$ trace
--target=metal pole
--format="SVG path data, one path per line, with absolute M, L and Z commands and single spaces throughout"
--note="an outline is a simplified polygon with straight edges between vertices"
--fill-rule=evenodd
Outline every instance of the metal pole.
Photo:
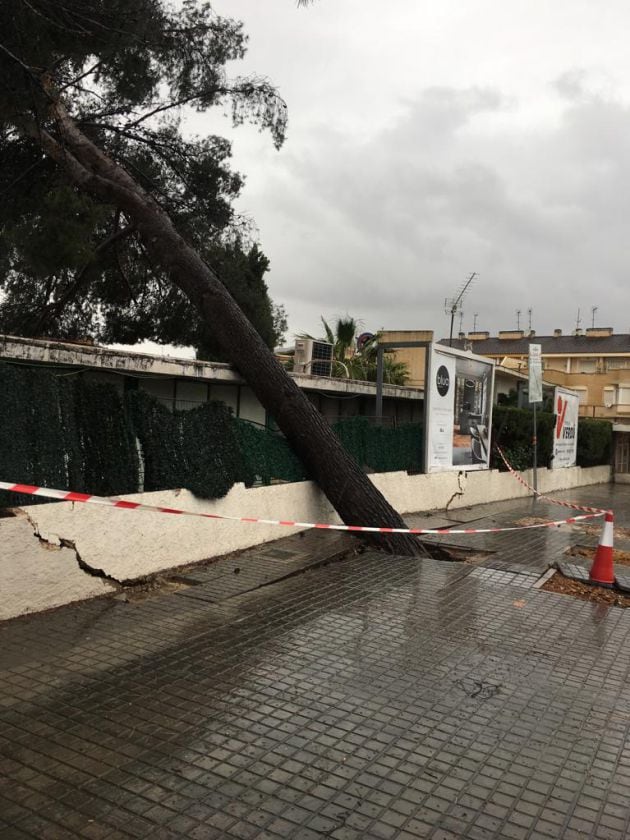
M 534 401 L 533 408 L 533 436 L 532 440 L 533 448 L 533 487 L 536 492 L 538 490 L 537 473 L 537 403 Z M 537 497 L 536 495 L 533 500 L 536 501 Z
M 377 425 L 382 425 L 383 409 L 383 386 L 384 364 L 384 348 L 381 346 L 377 346 L 377 371 L 376 394 L 376 421 Z
M 451 309 L 451 320 L 450 325 L 449 342 L 449 346 L 453 347 L 452 346 L 452 339 L 453 333 L 454 319 L 456 308 L 454 305 Z
M 423 410 L 423 430 L 424 440 L 422 466 L 422 472 L 427 473 L 427 466 L 428 462 L 427 453 L 428 417 L 427 405 L 428 403 L 428 390 L 430 386 L 429 382 L 431 358 L 431 346 L 428 342 L 425 347 L 424 374 L 424 387 Z

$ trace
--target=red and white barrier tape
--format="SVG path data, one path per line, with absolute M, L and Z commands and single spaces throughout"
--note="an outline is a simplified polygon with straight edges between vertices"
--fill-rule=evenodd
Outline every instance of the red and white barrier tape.
M 603 516 L 605 511 L 598 511 L 561 520 L 538 523 L 530 525 L 479 529 L 431 529 L 378 527 L 338 524 L 311 523 L 287 520 L 275 520 L 251 517 L 242 517 L 196 512 L 180 509 L 148 505 L 127 500 L 59 490 L 29 485 L 0 482 L 0 490 L 72 502 L 95 504 L 121 509 L 145 511 L 247 523 L 353 532 L 424 535 L 443 535 L 480 534 L 496 533 L 541 528 L 554 527 Z
M 555 499 L 541 493 L 526 482 L 511 465 L 508 461 L 505 455 L 499 446 L 495 445 L 496 449 L 510 473 L 525 487 L 531 492 L 539 498 L 543 499 L 548 502 L 571 509 L 592 513 L 597 513 L 606 514 L 606 510 L 594 507 L 585 506 L 570 502 Z

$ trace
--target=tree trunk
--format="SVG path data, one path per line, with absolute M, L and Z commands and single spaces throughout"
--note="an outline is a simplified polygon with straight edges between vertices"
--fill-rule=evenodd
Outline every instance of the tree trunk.
M 346 451 L 331 428 L 277 361 L 215 273 L 176 230 L 169 216 L 135 180 L 87 138 L 59 104 L 55 110 L 61 133 L 61 142 L 38 128 L 36 133 L 29 129 L 31 137 L 40 141 L 45 152 L 56 160 L 72 183 L 121 209 L 140 234 L 147 251 L 196 306 L 229 359 L 246 380 L 262 404 L 271 414 L 293 449 L 346 524 L 403 528 L 406 524 Z M 365 535 L 373 542 L 392 553 L 412 555 L 427 554 L 421 542 L 411 535 Z

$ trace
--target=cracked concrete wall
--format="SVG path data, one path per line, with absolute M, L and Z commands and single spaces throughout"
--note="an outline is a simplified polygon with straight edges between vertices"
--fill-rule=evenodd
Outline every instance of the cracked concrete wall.
M 474 505 L 526 497 L 531 494 L 510 473 L 493 470 L 436 473 L 409 476 L 405 473 L 386 473 L 369 476 L 394 507 L 402 513 L 418 511 L 443 510 L 448 506 L 449 510 Z M 591 484 L 609 483 L 612 469 L 608 466 L 586 468 L 578 467 L 552 470 L 538 469 L 538 488 L 540 492 L 549 494 Z M 533 485 L 533 474 L 531 470 L 520 473 L 526 482 Z
M 285 536 L 299 529 L 232 522 L 108 508 L 102 506 L 66 503 L 24 507 L 40 535 L 51 543 L 69 542 L 75 546 L 82 563 L 94 572 L 118 582 L 137 580 L 160 571 L 218 556 Z M 272 519 L 287 518 L 309 521 L 339 521 L 326 499 L 311 481 L 248 489 L 241 484 L 235 485 L 222 500 L 205 500 L 196 498 L 187 490 L 165 491 L 130 495 L 128 498 L 151 505 L 180 508 L 203 513 L 256 517 Z
M 281 538 L 300 529 L 121 510 L 77 503 L 54 503 L 24 507 L 29 519 L 0 519 L 0 536 L 3 540 L 0 564 L 0 592 L 3 598 L 0 619 L 114 591 L 117 582 L 137 581 L 156 573 Z M 317 522 L 340 522 L 338 517 L 317 487 L 309 481 L 249 489 L 237 484 L 223 500 L 201 500 L 184 490 L 137 494 L 128 498 L 153 505 L 181 508 L 204 513 Z M 529 492 L 509 474 L 490 471 L 420 475 L 401 473 L 376 474 L 369 476 L 400 513 L 448 509 L 527 496 Z M 539 470 L 539 489 L 546 493 L 610 481 L 610 467 L 598 467 L 587 469 Z M 48 549 L 34 534 L 34 530 L 49 545 Z M 531 483 L 531 473 L 524 473 L 525 479 Z
M 1 548 L 0 571 L 0 620 L 56 607 L 75 601 L 94 597 L 115 591 L 115 587 L 103 579 L 89 575 L 79 567 L 74 551 L 68 548 L 48 544 L 38 538 L 26 516 L 18 516 L 13 518 L 0 518 L 0 542 Z

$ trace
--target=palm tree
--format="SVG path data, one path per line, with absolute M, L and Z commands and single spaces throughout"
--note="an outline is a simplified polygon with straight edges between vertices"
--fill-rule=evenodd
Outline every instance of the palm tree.
M 333 376 L 363 381 L 377 381 L 377 361 L 378 335 L 374 336 L 358 348 L 357 343 L 357 334 L 361 326 L 361 322 L 348 315 L 337 319 L 333 329 L 321 315 L 325 337 L 317 339 L 333 345 L 333 359 L 332 372 Z M 409 378 L 409 370 L 407 364 L 395 360 L 389 352 L 384 354 L 383 379 L 386 384 L 405 385 Z M 313 338 L 313 336 L 302 334 L 299 338 Z

